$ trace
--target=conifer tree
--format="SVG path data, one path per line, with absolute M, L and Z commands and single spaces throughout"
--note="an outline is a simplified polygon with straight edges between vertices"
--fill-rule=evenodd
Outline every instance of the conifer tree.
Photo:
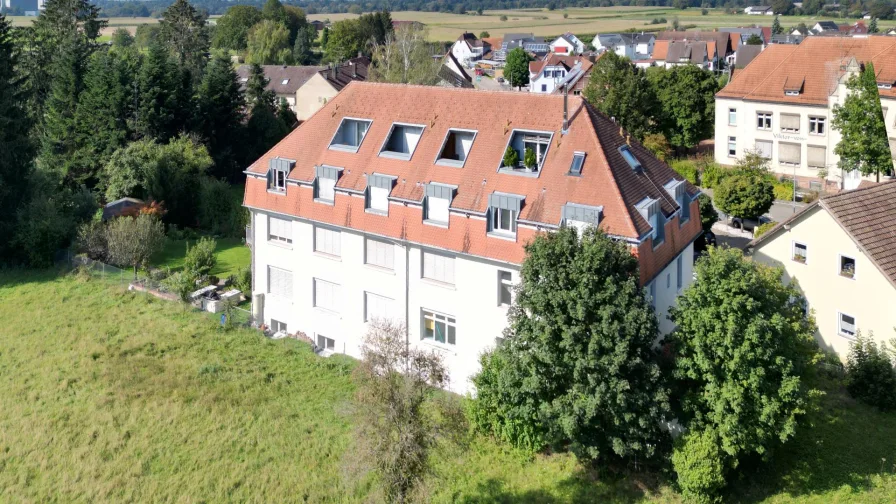
M 54 174 L 60 181 L 68 175 L 69 171 L 75 163 L 74 155 L 78 148 L 75 124 L 75 118 L 78 102 L 82 89 L 86 63 L 86 49 L 76 35 L 70 35 L 61 44 L 51 66 L 49 74 L 51 81 L 50 91 L 45 106 L 41 139 L 41 149 L 38 165 L 41 169 Z
M 243 112 L 245 103 L 239 87 L 238 78 L 229 60 L 224 57 L 215 57 L 209 62 L 198 90 L 198 99 L 197 130 L 215 163 L 211 171 L 213 175 L 234 180 L 238 178 L 241 171 L 238 161 L 240 157 L 237 151 L 240 142 L 244 117 Z
M 197 81 L 205 65 L 210 44 L 205 15 L 197 10 L 186 0 L 175 0 L 164 12 L 160 21 L 159 39 L 167 46 L 176 59 L 180 67 L 188 69 Z
M 783 32 L 783 28 L 782 28 L 778 17 L 777 14 L 774 18 L 771 31 L 772 31 L 772 35 L 777 35 L 782 33 Z
M 178 88 L 180 82 L 177 75 L 177 71 L 165 48 L 153 41 L 143 59 L 137 79 L 137 86 L 139 95 L 135 128 L 139 137 L 155 139 L 163 143 L 177 134 L 177 124 Z

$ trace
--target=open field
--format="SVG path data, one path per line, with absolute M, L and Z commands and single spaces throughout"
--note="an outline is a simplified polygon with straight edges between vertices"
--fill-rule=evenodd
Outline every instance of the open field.
M 0 271 L 0 502 L 361 502 L 370 496 L 370 480 L 353 480 L 345 469 L 351 456 L 351 360 L 343 357 L 317 358 L 306 344 L 291 340 L 271 341 L 248 329 L 221 333 L 209 317 L 142 294 L 128 293 L 95 279 L 60 276 L 52 272 Z M 827 383 L 827 395 L 792 444 L 776 453 L 775 463 L 735 485 L 725 502 L 822 503 L 882 503 L 896 500 L 896 414 L 882 414 L 849 400 L 835 384 Z M 468 444 L 436 455 L 436 478 L 429 482 L 432 502 L 486 503 L 681 502 L 675 492 L 659 476 L 598 477 L 564 453 L 528 459 L 485 438 L 472 437 Z
M 221 278 L 225 278 L 237 272 L 241 268 L 249 265 L 251 260 L 251 251 L 243 242 L 242 238 L 218 238 L 215 253 L 217 263 L 211 274 Z M 153 259 L 150 263 L 157 268 L 169 268 L 173 271 L 180 270 L 183 266 L 187 247 L 195 245 L 197 240 L 174 240 L 168 239 L 164 247 Z

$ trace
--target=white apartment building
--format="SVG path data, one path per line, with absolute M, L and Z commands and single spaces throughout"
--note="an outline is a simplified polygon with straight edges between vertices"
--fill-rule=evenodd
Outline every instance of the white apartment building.
M 465 32 L 453 43 L 450 49 L 450 53 L 460 62 L 468 67 L 472 67 L 473 63 L 483 58 L 486 47 L 482 40 L 478 39 L 473 33 Z
M 550 50 L 552 53 L 573 55 L 579 55 L 585 52 L 585 43 L 575 36 L 574 34 L 568 32 L 555 39 L 550 45 Z
M 860 71 L 863 64 L 872 62 L 878 75 L 878 87 L 891 147 L 896 146 L 896 95 L 893 89 L 896 78 L 896 43 L 887 37 L 849 38 L 809 37 L 799 45 L 773 44 L 759 54 L 745 69 L 736 71 L 730 83 L 716 95 L 715 130 L 715 159 L 722 164 L 733 164 L 749 150 L 758 151 L 769 159 L 772 171 L 789 179 L 795 178 L 800 188 L 817 191 L 856 188 L 861 179 L 857 171 L 845 172 L 838 167 L 839 158 L 834 151 L 842 136 L 832 126 L 834 105 L 843 103 L 847 93 L 846 84 L 850 76 Z
M 469 391 L 469 378 L 479 370 L 479 355 L 500 342 L 527 243 L 538 234 L 565 226 L 596 226 L 630 246 L 640 262 L 641 283 L 658 314 L 662 331 L 672 330 L 665 315 L 692 278 L 693 242 L 701 233 L 697 190 L 578 96 L 496 93 L 463 89 L 354 82 L 248 169 L 244 205 L 250 209 L 254 311 L 275 331 L 306 334 L 323 351 L 357 356 L 370 319 L 388 318 L 407 326 L 408 344 L 441 353 L 449 367 L 452 391 Z M 536 156 L 535 165 L 504 166 L 504 153 L 509 145 L 521 155 L 530 148 Z
M 566 82 L 566 77 L 574 71 L 585 77 L 590 76 L 593 64 L 589 59 L 583 56 L 578 56 L 549 53 L 543 60 L 529 62 L 529 91 L 533 93 L 543 93 L 547 94 L 555 92 L 560 84 Z M 575 89 L 581 92 L 581 85 Z

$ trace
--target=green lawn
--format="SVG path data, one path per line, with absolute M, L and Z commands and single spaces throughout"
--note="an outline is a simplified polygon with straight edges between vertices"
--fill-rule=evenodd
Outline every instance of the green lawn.
M 242 238 L 218 238 L 216 252 L 217 264 L 210 274 L 223 278 L 235 273 L 241 268 L 249 265 L 251 260 L 251 251 L 243 242 Z M 182 268 L 188 246 L 193 246 L 197 240 L 174 240 L 168 239 L 163 249 L 151 261 L 152 267 L 163 268 L 169 268 L 174 271 Z
M 339 357 L 318 359 L 303 342 L 267 340 L 250 329 L 221 333 L 209 318 L 167 302 L 94 280 L 21 271 L 0 273 L 0 502 L 362 502 L 371 490 L 369 481 L 352 482 L 345 469 L 351 459 L 351 359 Z M 795 443 L 778 453 L 775 464 L 738 483 L 726 501 L 759 502 L 892 502 L 896 497 L 896 414 L 882 414 L 853 403 L 833 387 Z M 657 475 L 599 478 L 565 454 L 540 456 L 531 460 L 481 437 L 436 457 L 436 475 L 429 484 L 432 502 L 679 502 L 677 495 Z

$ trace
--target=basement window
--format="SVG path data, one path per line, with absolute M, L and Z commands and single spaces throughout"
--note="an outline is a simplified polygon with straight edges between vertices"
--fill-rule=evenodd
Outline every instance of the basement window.
M 423 126 L 394 123 L 388 137 L 381 150 L 380 155 L 384 157 L 389 157 L 406 160 L 410 159 L 422 135 L 424 128 Z
M 341 123 L 329 147 L 330 149 L 357 152 L 369 128 L 372 121 L 362 119 L 344 118 Z
M 467 159 L 477 132 L 468 130 L 450 129 L 443 144 L 436 162 L 438 164 L 449 166 L 462 167 Z

